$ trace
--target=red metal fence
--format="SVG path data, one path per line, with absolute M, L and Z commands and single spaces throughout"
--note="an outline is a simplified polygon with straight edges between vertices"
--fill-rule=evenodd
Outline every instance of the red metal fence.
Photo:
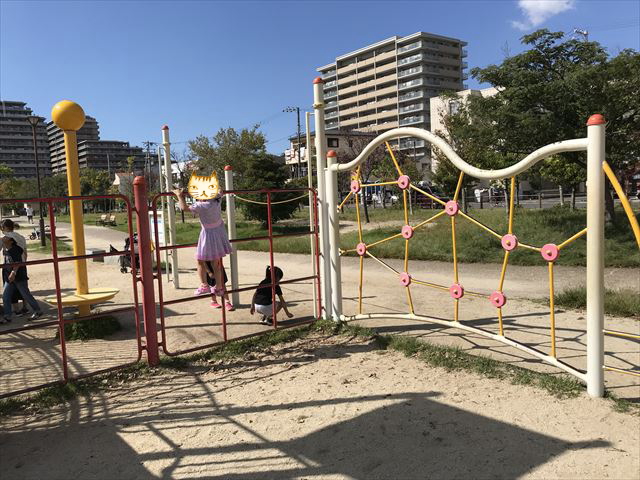
M 137 177 L 134 182 L 135 209 L 127 197 L 122 195 L 80 196 L 53 198 L 19 199 L 1 199 L 0 204 L 31 203 L 47 204 L 51 241 L 51 258 L 29 261 L 17 265 L 32 266 L 50 264 L 53 268 L 56 297 L 57 319 L 13 328 L 0 329 L 0 345 L 12 349 L 10 336 L 31 330 L 57 327 L 60 350 L 61 374 L 59 378 L 17 388 L 9 386 L 7 391 L 0 390 L 0 398 L 16 395 L 130 366 L 141 360 L 143 351 L 147 351 L 147 358 L 150 365 L 156 365 L 159 360 L 159 346 L 166 355 L 177 355 L 209 348 L 228 341 L 226 308 L 220 310 L 222 318 L 222 341 L 203 344 L 180 350 L 170 351 L 167 344 L 167 331 L 165 323 L 165 307 L 185 302 L 196 301 L 202 298 L 190 296 L 166 301 L 163 293 L 161 251 L 193 248 L 196 244 L 182 244 L 159 246 L 159 229 L 155 229 L 155 253 L 156 267 L 154 271 L 151 249 L 142 247 L 151 244 L 146 187 L 143 177 Z M 129 244 L 129 249 L 125 251 L 80 255 L 60 256 L 56 236 L 55 204 L 66 203 L 73 200 L 87 201 L 100 199 L 122 200 L 126 208 Z M 62 288 L 59 265 L 64 262 L 94 259 L 130 255 L 133 305 L 96 312 L 86 316 L 64 316 L 61 302 Z M 275 306 L 276 284 L 273 275 L 274 257 L 273 240 L 293 236 L 312 236 L 315 243 L 315 271 L 312 275 L 280 281 L 280 285 L 313 280 L 316 291 L 317 311 L 321 312 L 319 250 L 319 237 L 317 196 L 315 190 L 305 188 L 291 190 L 271 189 L 230 191 L 225 194 L 260 194 L 266 196 L 266 207 L 268 211 L 268 235 L 230 240 L 234 244 L 258 240 L 267 240 L 269 244 L 269 256 L 272 275 L 271 283 L 263 286 L 272 288 L 272 299 Z M 135 324 L 136 346 L 135 360 L 89 372 L 70 374 L 65 325 L 117 314 L 124 314 L 132 312 Z M 312 217 L 309 231 L 274 235 L 271 212 L 273 202 L 272 195 L 284 192 L 308 192 L 312 197 Z M 273 329 L 288 328 L 313 322 L 315 318 L 294 322 L 285 326 L 279 324 L 274 308 Z M 173 194 L 165 193 L 154 196 L 151 202 L 151 210 L 156 225 L 158 220 L 157 203 L 160 198 Z M 137 231 L 139 248 L 135 248 L 133 217 L 134 211 L 137 215 Z M 229 294 L 257 289 L 258 285 L 227 290 Z M 157 334 L 156 311 L 160 313 L 160 341 Z M 234 340 L 259 335 L 265 332 L 257 332 L 252 334 L 234 338 Z M 139 301 L 138 283 L 142 284 L 142 301 Z M 135 254 L 139 255 L 140 269 L 136 269 Z M 155 295 L 154 281 L 158 291 L 157 300 Z M 139 326 L 144 323 L 144 335 Z M 142 305 L 142 317 L 139 313 Z

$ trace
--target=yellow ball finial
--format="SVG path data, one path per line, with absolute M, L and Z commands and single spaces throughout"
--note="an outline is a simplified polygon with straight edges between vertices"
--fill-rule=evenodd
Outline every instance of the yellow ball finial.
M 84 125 L 85 119 L 85 114 L 81 106 L 74 102 L 67 100 L 63 100 L 59 102 L 52 108 L 51 115 L 54 122 L 58 127 L 64 131 L 77 131 Z

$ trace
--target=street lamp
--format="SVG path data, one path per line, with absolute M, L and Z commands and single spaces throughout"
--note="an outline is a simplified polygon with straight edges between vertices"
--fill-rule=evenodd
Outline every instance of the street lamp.
M 42 198 L 41 192 L 41 188 L 39 166 L 39 160 L 37 147 L 36 128 L 42 117 L 31 115 L 26 118 L 27 119 L 32 129 L 33 149 L 34 149 L 36 169 L 37 183 L 38 193 L 38 197 Z M 42 204 L 43 203 L 39 202 L 39 225 L 41 245 L 46 247 L 46 240 L 44 222 L 42 208 Z
M 300 177 L 301 167 L 301 137 L 300 114 L 300 108 L 296 107 L 288 106 L 283 109 L 283 112 L 297 112 L 297 155 L 298 161 L 296 177 Z

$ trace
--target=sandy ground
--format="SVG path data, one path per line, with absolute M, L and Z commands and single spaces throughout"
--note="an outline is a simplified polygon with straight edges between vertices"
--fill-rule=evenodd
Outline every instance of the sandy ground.
M 5 479 L 137 479 L 141 478 L 298 479 L 405 479 L 432 478 L 639 479 L 640 418 L 613 412 L 609 402 L 585 397 L 559 400 L 542 391 L 461 372 L 446 372 L 395 352 L 378 351 L 365 341 L 315 336 L 230 363 L 214 362 L 171 374 L 161 374 L 111 388 L 88 400 L 81 399 L 43 414 L 5 417 L 0 420 L 0 471 Z

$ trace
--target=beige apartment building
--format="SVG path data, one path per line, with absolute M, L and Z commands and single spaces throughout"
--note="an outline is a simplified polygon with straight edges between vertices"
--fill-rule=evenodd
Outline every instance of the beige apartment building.
M 467 87 L 462 83 L 468 75 L 463 71 L 467 68 L 465 42 L 458 39 L 422 32 L 418 32 L 404 37 L 394 36 L 336 58 L 335 62 L 318 68 L 324 81 L 325 119 L 327 129 L 353 129 L 378 133 L 401 126 L 411 126 L 430 130 L 430 98 L 438 96 L 442 91 L 458 91 Z M 430 170 L 430 151 L 423 141 L 410 138 L 402 138 L 397 141 L 398 148 L 413 156 L 423 170 Z

